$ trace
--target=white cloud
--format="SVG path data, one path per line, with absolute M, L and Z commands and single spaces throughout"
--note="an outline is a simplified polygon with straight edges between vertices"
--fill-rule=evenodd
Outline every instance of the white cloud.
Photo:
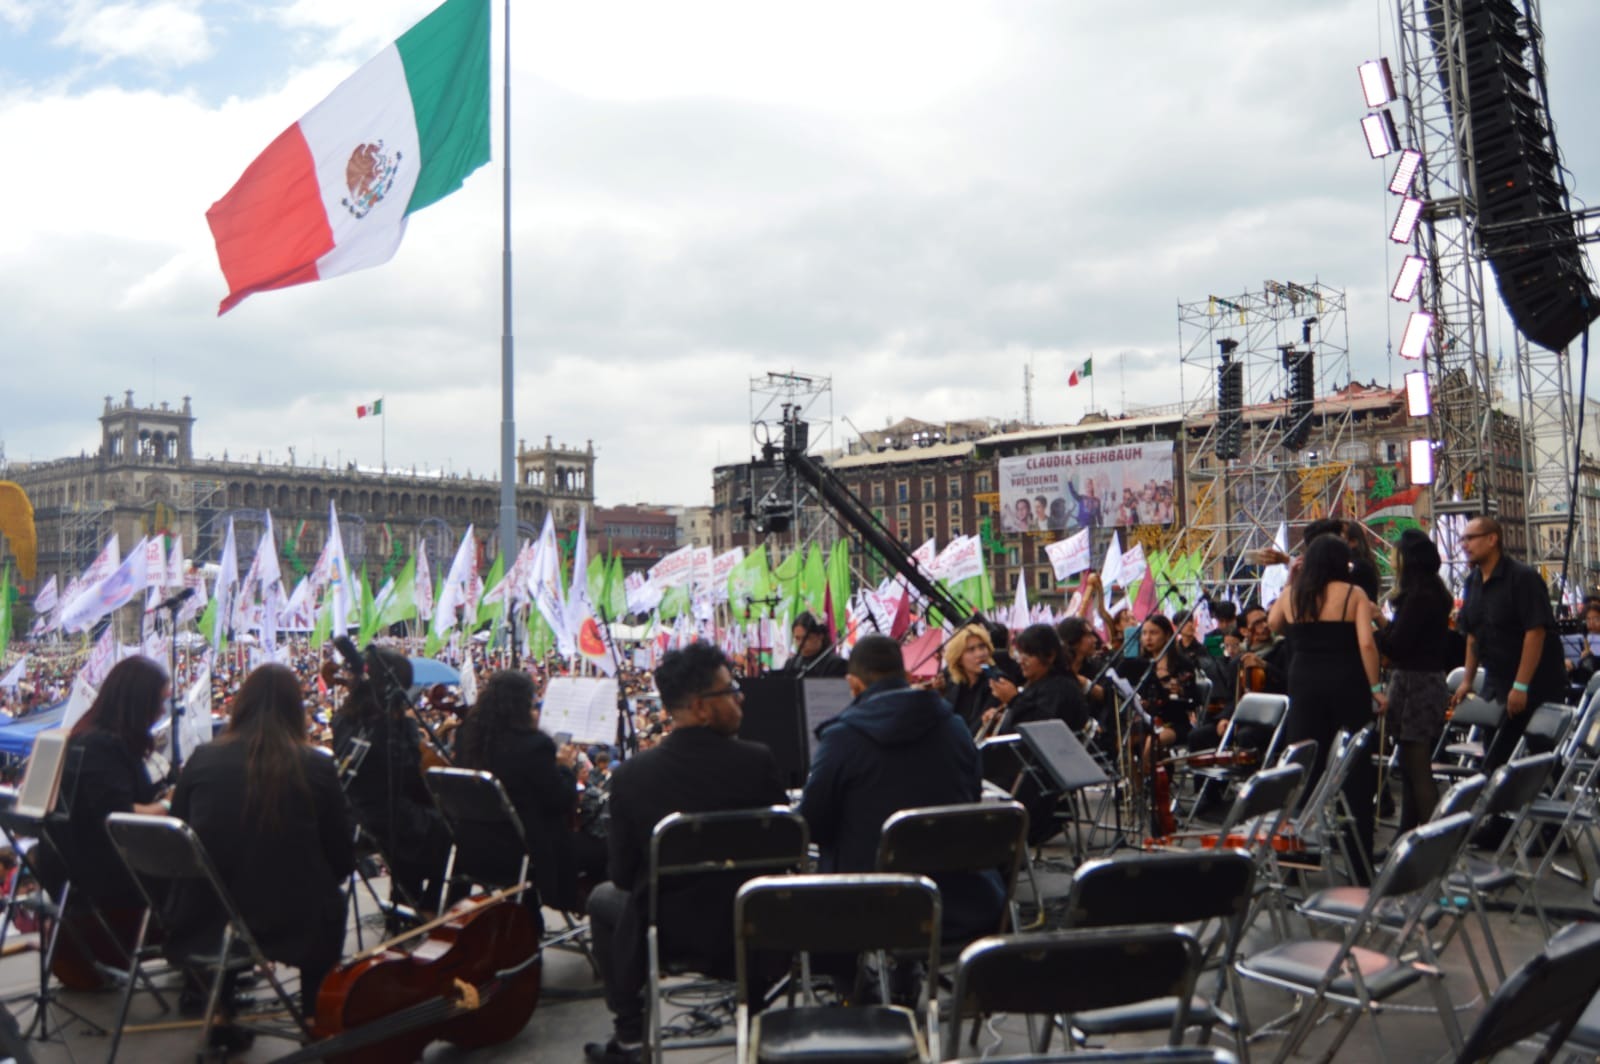
M 19 31 L 28 29 L 38 12 L 39 4 L 36 0 L 0 0 L 0 21 Z
M 67 12 L 65 24 L 57 38 L 58 43 L 76 47 L 100 59 L 136 59 L 157 67 L 182 67 L 205 59 L 213 53 L 206 22 L 192 0 L 158 0 L 152 3 L 131 2 L 100 4 L 76 0 Z

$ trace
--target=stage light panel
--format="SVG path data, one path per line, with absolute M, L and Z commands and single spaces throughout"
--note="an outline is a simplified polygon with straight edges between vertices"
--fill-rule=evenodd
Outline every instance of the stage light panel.
M 1376 60 L 1367 61 L 1358 65 L 1358 75 L 1366 105 L 1370 108 L 1381 107 L 1396 99 L 1396 90 L 1391 68 L 1387 57 Z
M 1401 244 L 1410 243 L 1423 208 L 1423 201 L 1410 197 L 1404 197 L 1390 232 L 1391 241 Z
M 1409 194 L 1417 173 L 1420 169 L 1423 155 L 1418 151 L 1408 148 L 1402 150 L 1388 188 L 1393 193 L 1404 196 Z
M 1408 303 L 1413 299 L 1427 263 L 1426 259 L 1419 256 L 1411 255 L 1405 257 L 1391 292 L 1391 297 L 1397 302 Z
M 1409 415 L 1417 418 L 1426 417 L 1431 414 L 1431 400 L 1426 373 L 1420 370 L 1408 372 L 1404 375 L 1405 390 Z
M 1409 446 L 1409 469 L 1411 482 L 1415 485 L 1432 485 L 1434 477 L 1433 445 L 1430 439 L 1411 440 Z
M 1413 360 L 1420 359 L 1425 354 L 1434 319 L 1432 315 L 1423 311 L 1415 311 L 1409 317 L 1401 341 L 1399 351 L 1401 357 Z
M 1391 114 L 1387 109 L 1369 114 L 1362 119 L 1361 126 L 1372 158 L 1381 158 L 1399 150 L 1398 132 Z

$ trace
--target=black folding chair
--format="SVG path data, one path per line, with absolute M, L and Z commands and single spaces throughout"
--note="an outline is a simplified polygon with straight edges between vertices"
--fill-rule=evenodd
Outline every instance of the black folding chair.
M 668 1046 L 663 1031 L 664 978 L 696 971 L 691 962 L 678 955 L 661 938 L 662 895 L 702 880 L 715 883 L 716 908 L 731 914 L 738 889 L 754 876 L 803 872 L 809 857 L 808 823 L 792 807 L 692 814 L 674 813 L 662 819 L 652 832 L 646 914 L 648 965 L 645 1036 L 653 1064 L 661 1064 L 666 1049 L 714 1048 L 734 1043 L 726 1036 L 675 1038 Z
M 284 1012 L 293 1020 L 295 1030 L 287 1036 L 281 1024 L 259 1028 L 275 1036 L 309 1040 L 313 1035 L 307 1018 L 279 978 L 273 964 L 261 950 L 192 827 L 174 817 L 113 813 L 107 819 L 107 830 L 115 848 L 129 870 L 147 906 L 134 946 L 135 956 L 143 949 L 157 893 L 150 888 L 153 881 L 182 881 L 208 890 L 225 921 L 216 949 L 188 953 L 175 959 L 186 970 L 209 974 L 211 983 L 200 1033 L 199 1054 L 204 1056 L 227 974 L 255 970 L 266 980 Z M 126 1018 L 133 982 L 130 978 L 121 1001 L 110 1053 L 114 1059 Z
M 1245 978 L 1282 989 L 1303 1000 L 1303 1006 L 1282 1019 L 1298 1019 L 1276 1060 L 1282 1062 L 1299 1049 L 1323 1009 L 1331 1004 L 1347 1014 L 1325 1056 L 1332 1060 L 1361 1015 L 1371 1015 L 1381 1048 L 1383 1035 L 1375 1017 L 1381 1010 L 1398 1008 L 1389 1001 L 1421 980 L 1427 983 L 1434 997 L 1433 1011 L 1441 1017 L 1452 1049 L 1459 1049 L 1462 1039 L 1434 952 L 1425 935 L 1414 939 L 1413 932 L 1424 906 L 1431 902 L 1430 887 L 1440 882 L 1463 843 L 1472 824 L 1471 814 L 1461 814 L 1418 827 L 1397 839 L 1368 893 L 1367 900 L 1339 942 L 1311 938 L 1286 942 L 1235 962 L 1235 970 Z M 1405 919 L 1399 934 L 1385 934 L 1377 919 L 1377 907 L 1388 898 L 1404 899 Z M 1401 951 L 1414 940 L 1421 957 L 1414 961 Z M 1282 1021 L 1273 1021 L 1256 1032 L 1255 1038 L 1274 1028 Z
M 1174 1001 L 1168 1028 L 1168 1044 L 1177 1046 L 1189 1021 L 1188 1014 L 1201 957 L 1194 934 L 1169 925 L 999 936 L 980 940 L 963 952 L 957 973 L 952 1010 L 950 1046 L 960 1046 L 963 1018 L 1006 1013 L 1059 1018 L 1062 1025 L 1070 1029 L 1080 1014 L 1162 999 Z M 1055 1024 L 1044 1023 L 1031 1053 L 1047 1053 Z
M 1252 910 L 1257 866 L 1249 852 L 1221 849 L 1206 851 L 1139 854 L 1093 861 L 1076 870 L 1068 896 L 1067 921 L 1070 929 L 1183 924 L 1194 924 L 1200 951 L 1199 971 L 1216 968 L 1216 986 L 1209 995 L 1195 994 L 1186 1006 L 1188 1026 L 1200 1027 L 1205 1038 L 1217 1024 L 1233 1032 L 1240 1057 L 1249 1061 L 1245 1035 L 1236 1018 L 1241 1007 L 1240 988 L 1232 967 Z M 1169 1029 L 1180 1003 L 1174 998 L 1164 997 L 1105 1010 L 1077 1013 L 1074 1023 L 1088 1037 Z M 1275 771 L 1298 776 L 1298 766 Z M 1230 1013 L 1222 1005 L 1224 995 L 1231 995 Z
M 1475 694 L 1464 699 L 1451 714 L 1434 751 L 1432 769 L 1434 775 L 1445 778 L 1458 778 L 1479 772 L 1486 749 L 1484 735 L 1501 727 L 1505 719 L 1505 706 L 1501 703 L 1488 701 Z
M 1576 924 L 1567 926 L 1550 939 L 1546 948 L 1519 968 L 1501 985 L 1474 1027 L 1456 1059 L 1461 1064 L 1485 1060 L 1523 1040 L 1543 1037 L 1544 1043 L 1537 1060 L 1548 1061 L 1566 1044 L 1600 990 L 1600 924 Z M 1597 1045 L 1578 1041 L 1578 1047 L 1593 1052 Z
M 1185 828 L 1193 822 L 1207 787 L 1231 788 L 1263 766 L 1271 765 L 1276 754 L 1288 708 L 1288 696 L 1251 691 L 1239 699 L 1215 750 L 1202 752 L 1210 760 L 1228 761 L 1230 755 L 1237 755 L 1249 749 L 1240 745 L 1240 728 L 1248 728 L 1268 733 L 1268 740 L 1258 762 L 1211 765 L 1194 765 L 1198 753 L 1174 759 L 1175 772 L 1173 782 L 1175 792 L 1179 789 L 1180 777 L 1187 777 L 1196 782 L 1195 799 L 1184 822 Z
M 796 1064 L 803 1061 L 902 1064 L 940 1061 L 937 980 L 940 951 L 940 895 L 932 881 L 922 876 L 874 873 L 861 875 L 805 875 L 756 878 L 740 888 L 735 905 L 737 979 L 736 1060 L 740 1064 Z M 809 972 L 811 955 L 877 953 L 881 1001 L 890 1001 L 886 955 L 916 951 L 927 963 L 928 983 L 918 992 L 924 1020 L 909 1008 L 890 1004 L 856 1004 L 844 1008 L 818 1005 Z M 753 953 L 791 956 L 788 1002 L 752 1015 Z
M 600 970 L 590 947 L 588 924 L 560 905 L 559 899 L 543 899 L 533 883 L 533 856 L 527 832 L 500 780 L 487 771 L 437 767 L 428 769 L 424 777 L 431 795 L 451 830 L 452 842 L 441 887 L 439 912 L 447 908 L 450 889 L 464 882 L 495 890 L 526 888 L 525 904 L 539 903 L 562 914 L 565 929 L 546 933 L 540 941 L 543 947 L 568 949 L 583 955 L 597 978 Z
M 1238 1064 L 1236 1056 L 1223 1049 L 1193 1046 L 1164 1046 L 1158 1047 L 1020 1056 L 993 1056 L 976 1059 L 962 1059 L 956 1064 Z
M 1002 880 L 1003 898 L 998 925 L 983 933 L 1000 933 L 1019 925 L 1014 894 L 1019 871 L 1027 861 L 1028 812 L 1021 804 L 1010 800 L 906 809 L 891 815 L 882 826 L 875 871 L 887 873 L 922 874 L 936 879 L 946 873 L 997 873 Z M 946 952 L 964 947 L 968 941 L 950 942 L 948 927 L 943 932 Z M 1029 875 L 1035 900 L 1042 899 L 1030 870 Z

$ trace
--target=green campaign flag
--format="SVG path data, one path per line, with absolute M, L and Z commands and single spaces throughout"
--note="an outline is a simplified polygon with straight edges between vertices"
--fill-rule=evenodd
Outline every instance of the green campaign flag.
M 766 615 L 770 610 L 770 604 L 764 601 L 771 597 L 772 576 L 768 564 L 765 544 L 761 544 L 734 566 L 728 577 L 728 590 L 730 610 L 735 618 L 741 622 L 747 621 L 751 613 Z
M 210 598 L 199 620 L 199 630 L 209 641 L 213 641 L 215 651 L 218 657 L 225 655 L 227 650 L 227 625 L 218 623 L 218 599 Z
M 0 578 L 0 659 L 2 659 L 11 639 L 13 627 L 13 599 L 10 564 L 8 562 Z
M 379 628 L 379 615 L 370 585 L 370 580 L 365 580 L 361 582 L 360 607 L 360 619 L 358 629 L 358 644 L 365 646 L 370 643 Z
M 826 571 L 820 548 L 816 543 L 812 543 L 801 572 L 800 589 L 803 607 L 819 619 L 823 618 L 827 583 Z
M 625 578 L 620 555 L 613 554 L 610 560 L 606 584 L 606 594 L 603 609 L 607 621 L 619 620 L 628 614 Z
M 851 578 L 848 540 L 840 539 L 834 543 L 827 560 L 826 569 L 826 580 L 834 617 L 836 637 L 842 635 L 846 629 L 848 620 Z
M 775 614 L 785 614 L 792 618 L 800 611 L 800 582 L 802 559 L 799 552 L 793 552 L 782 560 L 773 572 L 779 600 Z
M 555 640 L 554 633 L 545 620 L 540 610 L 533 609 L 529 611 L 529 645 L 531 658 L 538 663 L 546 660 L 554 646 Z
M 660 617 L 664 620 L 673 620 L 681 614 L 688 612 L 691 604 L 690 591 L 688 585 L 666 589 L 657 608 Z
M 609 570 L 606 559 L 599 551 L 588 559 L 585 581 L 590 602 L 596 611 L 611 619 L 607 609 L 608 601 L 606 593 Z
M 416 565 L 415 554 L 411 556 L 395 579 L 392 591 L 382 608 L 379 619 L 379 628 L 386 628 L 394 624 L 409 620 L 415 617 L 416 609 L 414 598 L 415 573 Z
M 504 570 L 505 566 L 503 553 L 498 553 L 485 579 L 483 595 L 479 603 L 475 620 L 472 630 L 476 630 L 491 621 L 498 622 L 503 617 L 505 610 L 504 598 L 496 602 L 489 602 L 490 594 L 504 582 Z
M 332 602 L 331 597 L 317 613 L 316 619 L 310 637 L 310 645 L 313 650 L 320 650 L 326 643 L 330 637 L 332 624 Z

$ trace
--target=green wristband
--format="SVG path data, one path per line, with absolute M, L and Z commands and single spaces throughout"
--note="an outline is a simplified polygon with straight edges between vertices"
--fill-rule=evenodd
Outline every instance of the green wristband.
M 1529 690 L 1529 685 L 1526 683 L 1518 682 L 1514 682 L 1512 686 L 1514 691 L 1526 694 Z
M 1374 694 L 1381 693 L 1384 689 L 1384 685 L 1381 683 L 1370 685 L 1370 691 Z

